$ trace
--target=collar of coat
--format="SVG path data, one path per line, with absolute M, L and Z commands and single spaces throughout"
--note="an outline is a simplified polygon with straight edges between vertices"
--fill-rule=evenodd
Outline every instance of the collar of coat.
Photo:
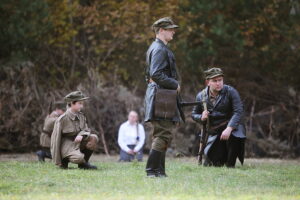
M 73 113 L 69 108 L 66 112 L 66 114 L 70 119 L 74 121 L 76 118 L 79 119 L 78 115 L 75 113 Z
M 167 47 L 167 46 L 163 41 L 158 38 L 156 38 L 155 41 Z
M 59 117 L 60 115 L 55 111 L 54 111 L 48 116 L 51 117 Z
M 208 102 L 208 97 L 206 100 L 207 103 L 211 104 L 214 110 L 215 106 L 216 108 L 217 106 L 222 98 L 223 98 L 228 88 L 227 84 L 226 86 L 225 84 L 222 89 L 219 93 L 216 100 L 215 104 L 213 106 L 209 100 Z M 210 95 L 209 86 L 208 86 L 205 88 L 207 97 Z

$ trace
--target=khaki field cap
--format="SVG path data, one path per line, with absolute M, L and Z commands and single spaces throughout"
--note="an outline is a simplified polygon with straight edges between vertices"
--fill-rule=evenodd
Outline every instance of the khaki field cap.
M 205 71 L 204 72 L 205 77 L 206 79 L 210 79 L 220 76 L 224 76 L 222 69 L 218 68 L 211 68 Z
M 66 103 L 62 101 L 56 101 L 53 103 L 54 107 L 55 108 L 62 109 L 62 110 L 66 109 Z
M 81 101 L 88 99 L 90 97 L 86 97 L 81 91 L 75 91 L 70 93 L 64 97 L 65 102 L 68 102 Z
M 155 22 L 154 23 L 152 26 L 153 28 L 156 27 L 157 27 L 165 29 L 179 28 L 179 26 L 174 23 L 173 20 L 169 17 L 165 17 L 163 18 L 162 18 L 158 20 Z

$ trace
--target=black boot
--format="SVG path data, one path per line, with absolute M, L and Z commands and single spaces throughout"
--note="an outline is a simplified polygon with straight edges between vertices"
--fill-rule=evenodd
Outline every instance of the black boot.
M 91 163 L 86 162 L 85 163 L 79 164 L 78 165 L 79 170 L 80 169 L 91 170 L 95 170 L 98 168 L 96 166 L 89 164 Z
M 163 152 L 161 157 L 159 170 L 159 174 L 157 174 L 161 177 L 167 177 L 167 175 L 165 171 L 165 162 L 166 152 Z
M 60 167 L 62 169 L 68 169 L 68 167 L 69 159 L 67 158 L 63 158 L 62 161 L 62 163 Z
M 52 156 L 50 151 L 45 151 L 45 158 L 53 159 L 52 158 Z
M 78 168 L 83 169 L 97 169 L 97 167 L 93 165 L 92 165 L 88 162 L 93 152 L 94 151 L 90 150 L 85 149 L 81 151 L 83 152 L 81 153 L 84 153 L 84 158 L 86 162 L 81 164 L 78 164 Z
M 41 150 L 40 150 L 36 152 L 36 154 L 38 157 L 38 161 L 43 162 L 45 161 L 45 152 Z
M 149 155 L 148 160 L 146 166 L 146 172 L 148 177 L 159 177 L 160 164 L 162 155 L 162 152 L 157 151 L 152 149 Z

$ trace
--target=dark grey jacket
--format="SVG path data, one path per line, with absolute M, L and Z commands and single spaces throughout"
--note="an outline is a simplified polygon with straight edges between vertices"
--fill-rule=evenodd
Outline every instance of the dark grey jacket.
M 146 75 L 147 79 L 151 78 L 154 82 L 148 82 L 147 90 L 145 97 L 145 121 L 161 120 L 157 118 L 154 118 L 153 114 L 154 110 L 154 103 L 155 93 L 157 88 L 161 88 L 175 90 L 177 89 L 179 84 L 178 79 L 178 75 L 176 69 L 175 57 L 171 50 L 160 40 L 156 38 L 156 40 L 152 43 L 147 52 L 146 57 L 147 66 L 146 71 Z M 180 121 L 179 112 L 172 120 L 173 121 Z
M 199 92 L 196 98 L 196 101 L 202 101 L 203 96 L 201 92 L 205 92 L 204 97 L 207 103 L 207 108 L 210 113 L 209 116 L 210 127 L 216 126 L 226 121 L 229 121 L 227 126 L 235 128 L 231 135 L 241 138 L 246 138 L 245 128 L 242 122 L 243 114 L 243 105 L 241 100 L 239 94 L 236 89 L 228 85 L 224 85 L 223 89 L 221 90 L 218 98 L 215 105 L 214 105 L 208 100 L 209 90 L 207 86 L 203 91 Z M 203 105 L 198 105 L 193 108 L 192 115 L 193 120 L 202 123 L 201 119 L 203 110 Z

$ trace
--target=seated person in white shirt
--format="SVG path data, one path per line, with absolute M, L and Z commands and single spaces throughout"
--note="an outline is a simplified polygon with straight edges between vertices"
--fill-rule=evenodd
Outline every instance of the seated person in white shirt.
M 125 122 L 120 126 L 118 136 L 118 143 L 121 149 L 120 152 L 120 157 L 119 161 L 129 162 L 133 160 L 134 160 L 135 157 L 138 161 L 142 161 L 143 153 L 143 147 L 145 140 L 145 134 L 144 127 L 140 124 L 138 122 L 138 116 L 137 112 L 133 111 L 131 111 L 128 116 L 128 121 Z

